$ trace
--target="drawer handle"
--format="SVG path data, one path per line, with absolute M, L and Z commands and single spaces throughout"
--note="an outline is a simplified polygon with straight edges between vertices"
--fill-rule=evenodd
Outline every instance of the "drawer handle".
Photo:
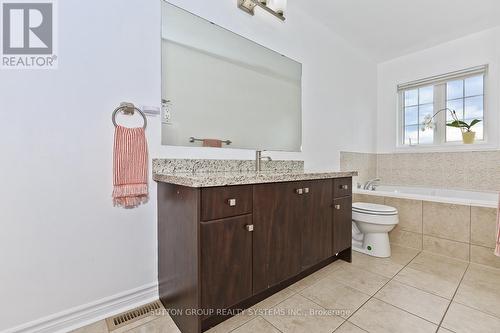
M 298 189 L 296 189 L 295 192 L 300 195 L 302 195 L 304 193 L 304 189 L 300 188 Z
M 334 207 L 336 210 L 340 210 L 341 209 L 341 205 L 337 204 L 335 204 Z
M 228 202 L 227 200 L 228 205 L 232 207 L 236 206 L 236 199 L 232 198 L 233 199 L 228 199 Z
M 303 189 L 305 194 L 309 193 L 309 187 L 308 189 L 307 187 Z
M 349 186 L 347 185 L 342 185 L 341 184 L 340 189 L 344 190 L 348 190 L 349 188 Z
M 253 232 L 254 230 L 254 225 L 246 225 L 245 227 L 248 232 Z

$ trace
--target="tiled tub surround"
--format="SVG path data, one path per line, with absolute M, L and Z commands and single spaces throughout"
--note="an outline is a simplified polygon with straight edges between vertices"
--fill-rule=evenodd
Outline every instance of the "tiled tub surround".
M 416 186 L 479 191 L 500 191 L 500 151 L 489 151 L 447 152 L 419 153 L 402 153 L 382 154 L 341 152 L 340 159 L 341 170 L 358 170 L 360 183 L 371 178 L 380 177 L 384 185 L 393 185 Z
M 377 177 L 377 155 L 369 153 L 342 152 L 340 154 L 340 171 L 349 170 L 358 170 L 358 176 L 353 178 L 353 184 L 361 183 L 360 184 L 364 183 L 369 180 Z
M 421 250 L 458 259 L 500 268 L 500 257 L 494 256 L 497 208 L 483 207 L 399 198 L 387 196 L 378 196 L 375 191 L 373 194 L 363 194 L 355 193 L 352 201 L 377 203 L 392 206 L 398 209 L 400 221 L 394 230 L 390 232 L 390 239 L 391 243 Z

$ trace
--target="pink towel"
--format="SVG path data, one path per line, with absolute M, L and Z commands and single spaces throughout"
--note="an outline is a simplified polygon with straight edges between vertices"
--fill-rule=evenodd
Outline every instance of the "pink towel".
M 113 160 L 113 183 L 114 187 L 112 196 L 114 205 L 129 208 L 135 207 L 147 201 L 148 197 L 148 153 L 146 136 L 143 128 L 129 128 L 118 126 L 115 128 Z
M 499 209 L 497 213 L 497 230 L 496 243 L 495 254 L 496 256 L 500 256 L 500 195 L 499 198 Z
M 203 147 L 214 147 L 221 148 L 222 146 L 222 141 L 217 139 L 203 139 Z

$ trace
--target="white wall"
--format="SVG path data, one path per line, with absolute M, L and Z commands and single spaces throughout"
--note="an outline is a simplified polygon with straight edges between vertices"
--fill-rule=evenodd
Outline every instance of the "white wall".
M 160 105 L 160 0 L 125 0 L 89 1 L 59 0 L 59 70 L 1 71 L 0 76 L 0 140 L 1 144 L 0 201 L 0 330 L 151 283 L 156 281 L 156 185 L 150 182 L 151 201 L 138 209 L 128 210 L 111 207 L 111 181 L 113 128 L 110 119 L 112 109 L 124 100 L 146 105 Z M 375 151 L 375 140 L 376 66 L 299 10 L 297 1 L 290 1 L 287 22 L 283 24 L 268 15 L 249 16 L 235 8 L 235 1 L 175 0 L 175 4 L 303 62 L 303 154 L 273 153 L 274 158 L 304 158 L 309 169 L 337 169 L 339 165 L 339 150 Z M 160 121 L 151 118 L 148 133 L 151 157 L 182 158 L 253 158 L 253 151 L 168 147 L 160 147 Z
M 396 151 L 398 99 L 397 92 L 397 84 L 411 81 L 480 65 L 489 64 L 489 69 L 485 84 L 485 125 L 489 131 L 488 148 L 497 148 L 499 138 L 498 129 L 500 119 L 499 114 L 499 71 L 500 49 L 500 28 L 495 28 L 455 40 L 418 52 L 382 63 L 378 65 L 377 147 L 378 153 L 392 152 Z

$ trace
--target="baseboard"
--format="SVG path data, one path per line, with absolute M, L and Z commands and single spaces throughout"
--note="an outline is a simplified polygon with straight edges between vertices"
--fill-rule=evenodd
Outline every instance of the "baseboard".
M 153 301 L 158 299 L 158 284 L 155 282 L 150 284 L 146 285 L 117 294 L 61 312 L 15 327 L 6 330 L 5 333 L 52 333 L 67 332 L 131 309 Z

